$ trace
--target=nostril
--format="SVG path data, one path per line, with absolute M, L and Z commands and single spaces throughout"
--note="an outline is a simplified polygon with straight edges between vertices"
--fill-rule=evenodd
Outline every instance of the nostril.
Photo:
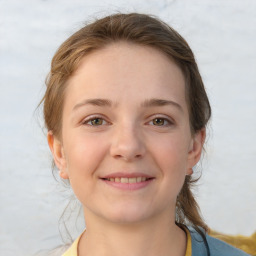
M 110 151 L 111 156 L 115 158 L 116 159 L 123 159 L 127 161 L 130 161 L 135 159 L 139 159 L 145 154 L 146 150 L 144 142 L 142 137 L 138 137 L 136 134 L 132 134 L 133 132 L 126 129 L 122 129 L 122 132 L 117 134 L 117 136 L 113 139 L 111 144 Z

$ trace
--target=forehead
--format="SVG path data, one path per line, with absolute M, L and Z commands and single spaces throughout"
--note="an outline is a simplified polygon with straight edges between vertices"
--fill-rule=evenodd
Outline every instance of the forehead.
M 78 68 L 69 80 L 66 95 L 67 99 L 74 96 L 78 98 L 82 96 L 87 97 L 98 97 L 111 98 L 115 100 L 134 97 L 134 93 L 146 98 L 152 98 L 152 96 L 159 98 L 173 97 L 182 102 L 185 95 L 185 80 L 181 70 L 167 55 L 152 47 L 138 45 L 133 43 L 121 42 L 110 44 L 103 48 L 89 54 L 83 58 Z
M 170 68 L 169 69 L 168 73 L 175 71 L 181 73 L 181 70 L 175 62 L 173 58 L 165 53 L 159 49 L 151 46 L 141 45 L 136 43 L 130 42 L 121 41 L 117 42 L 113 42 L 108 44 L 102 48 L 95 50 L 91 52 L 83 58 L 73 76 L 75 76 L 90 66 L 96 65 L 99 67 L 108 63 L 115 64 L 115 69 L 119 66 L 122 72 L 123 72 L 129 68 L 134 67 L 140 66 L 140 70 L 135 70 L 138 72 L 142 70 L 144 68 L 148 69 L 150 67 L 155 69 L 154 76 L 157 72 L 159 76 L 166 68 Z M 111 71 L 107 68 L 112 68 L 112 66 L 105 66 L 106 71 Z M 132 66 L 128 66 L 124 70 L 124 65 L 129 65 L 132 64 Z

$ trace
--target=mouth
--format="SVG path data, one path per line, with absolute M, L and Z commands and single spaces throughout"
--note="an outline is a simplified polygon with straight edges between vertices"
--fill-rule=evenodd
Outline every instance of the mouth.
M 117 177 L 103 178 L 101 179 L 117 183 L 130 183 L 128 184 L 135 183 L 139 183 L 147 181 L 154 179 L 155 178 L 148 177 L 150 178 L 141 176 L 139 177 L 130 177 L 132 178 L 124 177 Z
M 127 191 L 138 190 L 149 186 L 155 178 L 146 174 L 140 173 L 113 173 L 111 174 L 100 178 L 105 184 L 116 189 L 127 190 Z

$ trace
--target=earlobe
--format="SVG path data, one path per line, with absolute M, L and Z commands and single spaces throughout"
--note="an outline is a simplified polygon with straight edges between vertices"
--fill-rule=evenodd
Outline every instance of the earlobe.
M 205 128 L 203 128 L 195 134 L 192 140 L 191 146 L 189 150 L 188 159 L 188 169 L 187 174 L 190 175 L 194 172 L 193 171 L 192 168 L 197 164 L 200 159 L 203 148 L 203 146 L 205 141 L 206 133 Z
M 192 168 L 188 168 L 186 175 L 191 176 L 193 173 L 193 169 Z
M 69 179 L 69 177 L 66 171 L 61 171 L 60 169 L 59 174 L 59 176 L 63 179 Z
M 54 160 L 55 163 L 59 170 L 59 174 L 61 178 L 66 179 L 68 179 L 69 178 L 66 170 L 66 161 L 64 153 L 63 148 L 61 141 L 56 138 L 57 137 L 53 135 L 52 131 L 49 131 L 47 135 L 48 144 L 53 156 Z

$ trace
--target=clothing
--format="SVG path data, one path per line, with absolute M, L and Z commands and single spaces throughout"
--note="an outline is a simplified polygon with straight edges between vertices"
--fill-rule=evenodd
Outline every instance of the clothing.
M 210 251 L 210 256 L 248 256 L 250 255 L 220 240 L 205 234 L 206 235 L 206 239 L 208 243 Z M 186 252 L 185 256 L 207 256 L 207 250 L 202 238 L 199 233 L 192 228 L 190 227 L 189 227 L 185 229 L 187 236 L 187 245 Z M 81 234 L 74 242 L 72 245 L 62 256 L 77 256 L 77 250 L 79 241 L 81 237 Z
M 79 241 L 82 235 L 82 234 L 73 242 L 72 246 L 61 256 L 77 256 L 77 250 Z M 186 252 L 185 256 L 192 256 L 191 251 L 192 253 L 192 248 L 191 237 L 190 233 L 187 228 L 186 232 L 187 236 L 187 245 Z
M 77 256 L 77 252 L 78 246 L 79 241 L 82 235 L 82 233 L 73 243 L 71 246 L 62 256 Z
M 205 234 L 207 242 L 209 247 L 210 253 L 211 256 L 249 256 L 249 254 L 245 253 L 245 252 L 230 245 L 225 242 L 222 241 L 207 234 Z M 189 228 L 190 234 L 191 234 L 192 246 L 192 255 L 190 256 L 206 256 L 207 254 L 206 246 L 205 245 L 202 238 L 199 233 L 192 228 Z
M 209 235 L 225 242 L 248 253 L 248 254 L 256 256 L 256 232 L 251 235 L 252 236 L 234 235 L 228 235 L 214 231 L 215 230 L 210 230 L 209 233 Z

